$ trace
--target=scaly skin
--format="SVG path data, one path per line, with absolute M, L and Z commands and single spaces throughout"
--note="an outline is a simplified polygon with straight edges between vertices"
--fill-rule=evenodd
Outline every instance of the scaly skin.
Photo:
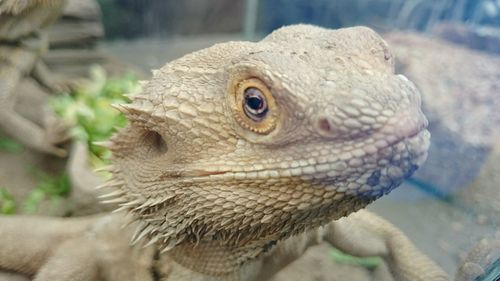
M 374 32 L 366 28 L 330 30 L 312 26 L 298 25 L 279 29 L 258 43 L 234 42 L 219 44 L 176 60 L 155 72 L 152 80 L 144 85 L 144 93 L 133 97 L 131 104 L 116 106 L 130 119 L 130 125 L 116 134 L 109 143 L 113 156 L 113 178 L 105 187 L 115 189 L 107 198 L 107 202 L 121 205 L 117 214 L 88 219 L 77 223 L 70 219 L 0 218 L 0 267 L 35 275 L 35 280 L 265 280 L 298 257 L 310 246 L 325 241 L 353 255 L 377 255 L 384 258 L 396 280 L 449 280 L 444 272 L 416 249 L 400 231 L 379 217 L 361 209 L 369 203 L 396 187 L 425 161 L 429 140 L 425 118 L 420 110 L 420 96 L 414 85 L 404 77 L 394 74 L 394 60 L 385 42 Z M 256 103 L 256 97 L 267 104 Z
M 0 0 L 0 129 L 27 146 L 40 151 L 61 156 L 66 154 L 64 150 L 56 146 L 57 143 L 66 139 L 62 126 L 53 122 L 55 120 L 49 113 L 39 118 L 45 122 L 47 128 L 42 128 L 20 115 L 13 109 L 16 99 L 16 87 L 25 76 L 32 76 L 42 85 L 51 89 L 57 88 L 52 77 L 41 60 L 41 56 L 48 48 L 48 42 L 41 30 L 55 20 L 62 12 L 65 0 Z

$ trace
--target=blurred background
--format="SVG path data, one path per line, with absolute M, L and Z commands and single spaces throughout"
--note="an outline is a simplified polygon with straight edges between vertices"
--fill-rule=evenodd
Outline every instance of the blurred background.
M 95 195 L 87 187 L 102 181 L 91 172 L 82 178 L 92 179 L 81 183 L 82 174 L 75 174 L 74 142 L 84 140 L 91 151 L 90 161 L 76 164 L 94 167 L 102 164 L 99 159 L 105 152 L 94 150 L 90 141 L 106 138 L 117 123 L 109 122 L 108 113 L 95 113 L 97 102 L 86 97 L 98 96 L 108 102 L 116 101 L 118 94 L 136 89 L 137 79 L 148 79 L 151 71 L 187 53 L 221 42 L 233 40 L 259 40 L 276 28 L 295 23 L 306 23 L 335 28 L 363 25 L 371 27 L 382 34 L 397 56 L 396 70 L 415 82 L 422 94 L 424 110 L 429 119 L 432 141 L 428 161 L 414 176 L 393 192 L 369 207 L 402 229 L 420 249 L 439 263 L 450 275 L 454 275 L 458 266 L 466 259 L 484 271 L 459 280 L 492 280 L 492 271 L 500 266 L 500 0 L 209 0 L 68 0 L 57 21 L 39 30 L 48 35 L 50 49 L 40 58 L 51 72 L 61 79 L 87 81 L 54 101 L 53 93 L 27 78 L 19 83 L 15 110 L 35 123 L 40 123 L 37 107 L 48 103 L 61 119 L 69 119 L 72 144 L 62 144 L 69 152 L 69 158 L 59 158 L 35 151 L 0 131 L 0 205 L 5 213 L 34 213 L 50 215 L 73 216 L 103 211 L 96 206 Z M 316 248 L 279 275 L 276 280 L 385 280 L 375 266 L 346 258 L 324 245 Z
M 469 47 L 495 53 L 500 52 L 500 35 L 497 27 L 500 26 L 499 1 L 493 0 L 444 0 L 440 1 L 424 0 L 313 0 L 309 1 L 303 0 L 218 0 L 206 1 L 198 0 L 176 1 L 172 0 L 160 1 L 147 0 L 143 1 L 133 0 L 98 0 L 104 16 L 102 21 L 107 40 L 121 40 L 128 39 L 137 40 L 141 38 L 172 39 L 179 37 L 200 37 L 232 36 L 249 40 L 255 40 L 281 26 L 297 23 L 307 23 L 332 28 L 338 28 L 357 25 L 369 26 L 380 32 L 395 30 L 411 30 L 437 35 L 451 41 L 469 46 Z M 153 41 L 148 45 L 154 45 Z

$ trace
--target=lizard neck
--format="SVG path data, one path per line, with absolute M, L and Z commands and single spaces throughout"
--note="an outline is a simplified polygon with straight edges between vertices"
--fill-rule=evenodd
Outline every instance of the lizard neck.
M 213 239 L 224 235 L 206 235 L 197 242 L 188 240 L 183 241 L 167 252 L 168 257 L 181 266 L 190 270 L 196 272 L 209 276 L 221 277 L 221 280 L 253 280 L 236 277 L 250 267 L 261 266 L 262 260 L 261 256 L 273 251 L 273 245 L 278 241 L 283 242 L 287 240 L 291 237 L 299 234 L 305 232 L 303 219 L 310 217 L 315 219 L 307 223 L 308 229 L 314 229 L 332 220 L 337 219 L 361 208 L 367 205 L 371 199 L 369 198 L 353 198 L 349 197 L 345 200 L 337 201 L 337 208 L 330 208 L 320 215 L 319 212 L 315 212 L 308 210 L 296 213 L 297 219 L 288 221 L 289 228 L 285 231 L 270 231 L 248 240 L 237 238 L 228 240 L 222 239 Z M 242 237 L 245 233 L 240 233 Z M 261 270 L 255 270 L 256 273 Z
M 244 273 L 246 265 L 254 267 L 259 265 L 256 258 L 268 251 L 273 243 L 257 243 L 240 246 L 235 246 L 226 244 L 221 241 L 211 240 L 209 241 L 201 241 L 197 243 L 186 242 L 179 245 L 168 251 L 167 255 L 174 261 L 187 269 L 207 275 L 221 278 L 225 280 L 242 280 L 241 276 L 245 276 L 244 280 L 249 277 Z

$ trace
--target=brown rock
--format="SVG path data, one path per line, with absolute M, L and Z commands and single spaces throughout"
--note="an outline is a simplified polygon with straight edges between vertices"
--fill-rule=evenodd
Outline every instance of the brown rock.
M 471 210 L 475 212 L 480 220 L 483 216 L 483 221 L 500 224 L 500 142 L 500 136 L 494 145 L 490 154 L 482 166 L 479 174 L 469 186 L 460 191 L 457 195 L 457 199 L 464 205 Z
M 98 39 L 102 38 L 104 35 L 104 30 L 102 24 L 98 22 L 74 21 L 60 20 L 48 29 L 49 43 L 52 49 L 56 48 L 78 46 L 86 47 L 95 45 Z
M 66 0 L 66 4 L 65 8 L 63 12 L 63 17 L 65 17 L 90 21 L 100 21 L 101 17 L 101 12 L 100 8 L 98 4 L 95 0 Z
M 489 26 L 470 26 L 456 22 L 446 22 L 436 25 L 433 30 L 433 34 L 437 36 L 453 43 L 463 45 L 470 48 L 493 53 L 500 54 L 500 28 Z

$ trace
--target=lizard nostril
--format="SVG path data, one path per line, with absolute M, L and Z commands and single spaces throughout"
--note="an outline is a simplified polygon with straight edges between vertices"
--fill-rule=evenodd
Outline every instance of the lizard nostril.
M 318 127 L 323 133 L 330 134 L 332 131 L 332 127 L 330 121 L 326 118 L 319 118 L 318 123 Z

